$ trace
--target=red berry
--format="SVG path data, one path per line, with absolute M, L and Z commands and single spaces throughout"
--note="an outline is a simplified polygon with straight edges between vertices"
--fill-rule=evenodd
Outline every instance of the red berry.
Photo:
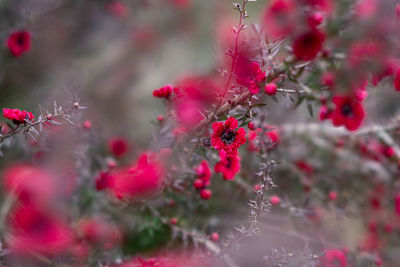
M 277 91 L 277 85 L 274 83 L 268 83 L 270 84 L 266 84 L 265 87 L 265 93 L 269 95 L 275 95 Z
M 92 126 L 91 121 L 87 120 L 83 122 L 83 128 L 87 130 L 90 130 Z
M 248 124 L 248 128 L 251 130 L 256 130 L 257 127 L 256 126 L 254 122 L 249 122 Z
M 215 232 L 211 234 L 210 239 L 215 242 L 218 242 L 219 241 L 219 237 L 218 233 Z
M 170 222 L 172 225 L 176 225 L 178 221 L 177 218 L 172 218 L 171 217 Z
M 200 179 L 196 179 L 193 184 L 194 188 L 197 190 L 203 189 L 204 187 L 204 181 Z
M 207 200 L 211 197 L 212 193 L 211 190 L 207 189 L 202 189 L 200 192 L 200 197 L 205 200 Z
M 161 123 L 164 121 L 164 116 L 160 115 L 158 117 L 157 115 L 157 120 L 160 124 Z
M 280 198 L 278 196 L 274 195 L 275 196 L 271 196 L 270 200 L 271 204 L 275 206 L 279 204 L 280 202 Z
M 329 198 L 331 201 L 335 201 L 337 198 L 337 192 L 335 191 L 330 191 L 329 194 Z

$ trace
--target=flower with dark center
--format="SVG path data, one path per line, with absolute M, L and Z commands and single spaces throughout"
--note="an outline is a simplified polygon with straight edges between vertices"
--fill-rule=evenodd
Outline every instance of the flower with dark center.
M 9 50 L 14 57 L 18 57 L 22 55 L 24 53 L 29 51 L 31 47 L 31 36 L 29 32 L 25 31 L 21 31 L 19 32 L 15 32 L 10 35 L 7 41 L 7 45 L 9 49 Z
M 228 155 L 236 152 L 238 148 L 246 142 L 246 138 L 245 137 L 246 133 L 243 127 L 238 129 L 238 122 L 234 117 L 230 117 L 224 122 L 214 122 L 212 126 L 213 132 L 211 139 L 211 143 L 213 147 L 219 151 L 225 151 Z
M 232 144 L 230 143 L 234 142 L 236 136 L 236 132 L 232 131 L 234 130 L 228 129 L 222 134 L 221 139 L 225 144 Z
M 333 102 L 336 106 L 332 114 L 332 121 L 335 126 L 345 126 L 348 130 L 352 131 L 356 130 L 361 126 L 364 119 L 365 115 L 364 109 L 362 103 L 358 101 L 354 97 L 350 96 L 336 96 L 333 98 Z

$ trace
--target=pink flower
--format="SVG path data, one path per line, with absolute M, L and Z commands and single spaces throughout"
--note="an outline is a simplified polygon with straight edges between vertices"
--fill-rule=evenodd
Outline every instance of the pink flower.
M 25 31 L 18 31 L 20 32 L 15 32 L 10 35 L 7 41 L 7 45 L 11 53 L 14 57 L 18 57 L 25 53 L 29 51 L 31 47 L 31 36 L 29 32 Z
M 259 63 L 250 61 L 249 56 L 244 53 L 240 53 L 237 58 L 236 63 L 235 74 L 237 83 L 244 86 L 248 88 L 249 91 L 253 94 L 259 93 L 260 88 L 260 84 L 265 80 L 266 76 L 265 71 L 262 70 Z
M 237 152 L 232 154 L 227 155 L 226 151 L 221 151 L 220 154 L 220 160 L 215 166 L 215 172 L 223 174 L 223 178 L 226 180 L 233 180 L 235 175 L 240 171 L 240 158 L 238 153 Z
M 149 197 L 160 191 L 164 180 L 164 170 L 162 165 L 156 155 L 148 153 L 143 153 L 132 167 L 128 167 L 112 170 L 108 179 L 108 189 L 110 193 L 118 199 L 125 200 L 137 200 Z
M 34 203 L 40 205 L 53 201 L 59 192 L 57 188 L 56 179 L 47 171 L 41 168 L 26 164 L 16 164 L 7 168 L 4 173 L 4 185 L 5 191 L 15 196 L 21 201 Z
M 246 133 L 244 128 L 238 128 L 238 121 L 234 117 L 230 117 L 224 122 L 214 122 L 212 126 L 213 132 L 211 139 L 211 143 L 213 147 L 219 151 L 225 151 L 227 154 L 236 153 L 237 149 L 247 141 L 245 137 Z
M 26 118 L 27 119 L 31 121 L 33 121 L 35 117 L 34 116 L 31 112 L 23 111 L 16 109 L 3 108 L 3 117 L 4 117 L 11 120 L 16 124 L 25 123 Z
M 9 215 L 8 219 L 9 231 L 10 235 L 7 242 L 12 251 L 17 253 L 28 254 L 32 252 L 49 256 L 62 253 L 70 247 L 74 238 L 72 230 L 68 226 L 62 219 L 52 213 L 40 209 L 34 205 L 25 203 L 26 204 L 17 206 L 13 212 Z

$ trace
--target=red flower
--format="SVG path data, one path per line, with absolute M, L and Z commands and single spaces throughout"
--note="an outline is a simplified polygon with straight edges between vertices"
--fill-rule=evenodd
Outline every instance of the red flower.
M 327 250 L 324 257 L 322 261 L 324 264 L 323 266 L 330 267 L 338 266 L 339 267 L 346 267 L 347 265 L 347 260 L 346 255 L 342 250 L 334 249 L 329 249 L 331 250 Z
M 29 32 L 25 31 L 19 31 L 21 32 L 16 32 L 11 34 L 8 39 L 7 41 L 7 45 L 11 53 L 14 57 L 18 57 L 22 55 L 24 53 L 29 51 L 31 47 L 31 36 Z
M 129 145 L 126 139 L 118 137 L 117 137 L 109 140 L 108 145 L 110 151 L 114 156 L 119 157 L 120 157 L 127 153 L 129 149 Z
M 220 154 L 220 160 L 215 166 L 215 172 L 223 174 L 223 178 L 226 180 L 233 180 L 235 175 L 240 171 L 240 158 L 238 153 L 237 152 L 233 154 L 227 155 L 225 151 L 221 151 Z
M 336 106 L 332 114 L 332 119 L 334 126 L 340 126 L 344 125 L 347 129 L 353 131 L 359 128 L 363 122 L 365 115 L 364 109 L 361 103 L 357 101 L 352 97 L 348 96 L 334 96 L 333 101 Z
M 60 218 L 49 212 L 41 210 L 31 204 L 27 204 L 25 205 L 19 205 L 10 215 L 8 219 L 9 230 L 10 236 L 8 240 L 9 247 L 16 253 L 29 253 L 33 252 L 46 255 L 55 255 L 63 252 L 71 246 L 73 239 L 73 233 L 66 223 Z
M 154 97 L 163 98 L 169 99 L 171 94 L 173 90 L 173 87 L 171 85 L 167 85 L 157 90 L 153 91 L 153 95 Z
M 115 169 L 110 172 L 110 176 L 108 179 L 108 190 L 117 198 L 123 200 L 136 200 L 152 196 L 160 190 L 163 183 L 163 168 L 161 163 L 155 155 L 148 153 L 144 153 L 139 158 L 134 166 L 129 168 Z
M 95 182 L 96 186 L 96 190 L 100 191 L 106 189 L 108 187 L 109 183 L 109 179 L 110 175 L 109 172 L 105 171 L 101 171 L 97 177 L 96 178 Z
M 252 94 L 257 94 L 260 89 L 260 83 L 264 81 L 266 76 L 265 71 L 262 70 L 260 66 L 257 62 L 253 62 L 249 60 L 248 55 L 245 55 L 245 53 L 242 53 L 238 56 L 235 70 L 235 74 L 237 83 L 246 87 L 247 87 Z
M 316 29 L 313 29 L 301 35 L 294 41 L 293 50 L 294 53 L 296 57 L 300 60 L 311 60 L 316 57 L 316 56 L 321 49 L 323 43 L 325 39 L 325 35 L 320 31 Z
M 26 118 L 27 119 L 31 121 L 35 119 L 34 115 L 30 112 L 24 111 L 25 110 L 22 111 L 18 109 L 15 109 L 3 108 L 3 117 L 4 117 L 11 120 L 16 124 L 25 123 Z
M 234 117 L 230 117 L 224 122 L 214 122 L 212 126 L 213 132 L 211 139 L 211 143 L 213 147 L 219 151 L 224 151 L 228 154 L 235 153 L 239 147 L 245 143 L 246 139 L 245 137 L 246 133 L 244 128 L 237 129 L 238 125 L 237 121 Z
M 211 171 L 208 162 L 205 160 L 203 160 L 200 165 L 196 168 L 197 177 L 204 182 L 204 186 L 208 186 L 210 182 L 211 175 Z
M 396 74 L 395 76 L 394 83 L 393 83 L 396 90 L 396 91 L 400 91 L 400 69 L 399 69 Z

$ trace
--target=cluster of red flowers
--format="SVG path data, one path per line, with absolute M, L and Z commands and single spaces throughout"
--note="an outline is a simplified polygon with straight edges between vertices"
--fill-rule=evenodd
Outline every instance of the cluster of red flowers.
M 23 111 L 25 110 L 22 111 L 18 109 L 14 109 L 4 108 L 3 111 L 3 117 L 4 117 L 11 120 L 16 124 L 25 123 L 26 121 L 24 120 L 30 120 L 30 121 L 34 120 L 35 117 L 34 116 L 31 112 Z
M 159 89 L 153 91 L 153 96 L 155 97 L 169 99 L 173 91 L 173 87 L 171 85 L 167 85 L 163 87 L 162 87 Z
M 238 121 L 234 117 L 230 117 L 224 122 L 214 122 L 212 126 L 213 132 L 211 139 L 211 143 L 214 148 L 220 151 L 220 161 L 215 166 L 215 172 L 222 173 L 225 180 L 231 180 L 234 178 L 235 174 L 239 172 L 240 168 L 240 159 L 238 151 L 238 148 L 246 142 L 245 132 L 244 128 L 238 128 Z
M 205 188 L 210 185 L 211 173 L 211 171 L 208 162 L 204 159 L 196 169 L 195 168 L 197 178 L 195 180 L 193 184 L 193 185 L 196 190 L 200 190 L 199 193 L 201 198 L 206 200 L 210 198 L 212 194 L 210 189 Z
M 31 36 L 29 32 L 25 31 L 18 31 L 20 32 L 15 32 L 10 35 L 7 41 L 7 45 L 9 49 L 9 50 L 14 57 L 18 57 L 25 53 L 29 51 L 31 47 Z

